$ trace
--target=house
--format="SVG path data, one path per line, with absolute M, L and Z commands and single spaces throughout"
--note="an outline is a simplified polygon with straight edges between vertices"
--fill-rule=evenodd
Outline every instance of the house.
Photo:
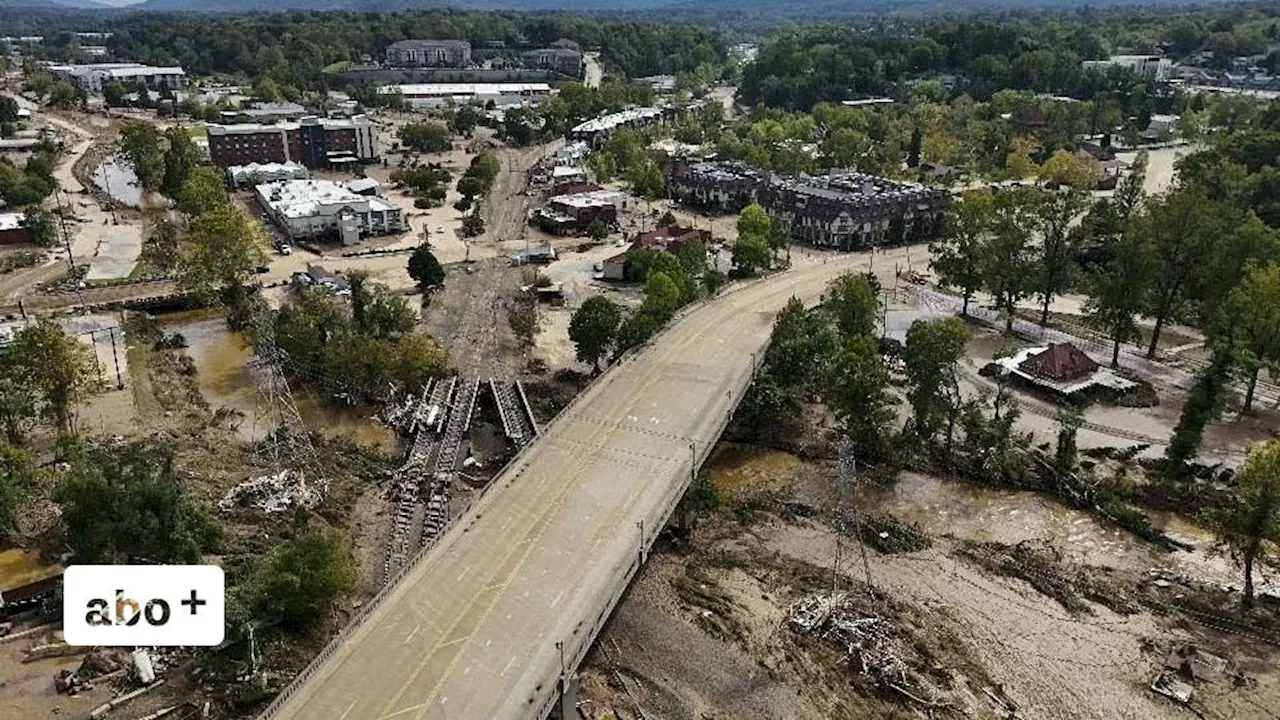
M 309 265 L 306 270 L 294 273 L 292 280 L 295 286 L 301 288 L 321 288 L 326 289 L 340 296 L 350 295 L 350 286 L 347 280 L 341 276 L 333 273 L 318 265 Z
M 669 193 L 672 198 L 686 205 L 721 213 L 737 212 L 757 199 L 758 194 L 768 181 L 766 174 L 740 162 L 703 162 L 689 163 L 679 162 L 668 166 L 666 171 Z
M 944 212 L 950 205 L 951 196 L 946 190 L 893 180 L 858 172 L 834 172 L 824 176 L 772 177 L 759 193 L 761 203 L 772 217 L 780 218 L 795 240 L 815 246 L 844 250 L 861 249 L 878 245 L 928 240 L 940 231 Z
M 1153 114 L 1146 129 L 1140 133 L 1141 138 L 1148 142 L 1167 142 L 1177 136 L 1177 123 L 1180 116 L 1164 114 Z
M 373 197 L 377 197 L 381 195 L 380 190 L 380 184 L 376 179 L 366 177 L 346 182 L 347 189 L 358 195 Z
M 998 359 L 995 363 L 1003 373 L 1013 376 L 1028 386 L 1056 395 L 1068 397 L 1087 392 L 1122 393 L 1138 388 L 1138 383 L 1120 376 L 1108 369 L 1102 367 L 1085 353 L 1069 343 L 1055 343 L 1047 346 L 1026 348 L 1011 356 Z
M 626 278 L 626 270 L 628 259 L 628 252 L 623 252 L 602 261 L 602 278 L 606 280 L 617 281 L 624 281 Z
M 671 225 L 657 228 L 637 235 L 632 247 L 647 250 L 662 250 L 674 253 L 685 243 L 693 241 L 699 241 L 708 246 L 712 240 L 710 231 Z
M 549 245 L 543 247 L 534 247 L 523 250 L 511 257 L 512 264 L 519 266 L 531 264 L 540 265 L 548 264 L 554 261 L 557 256 L 553 247 Z
M 567 235 L 581 233 L 594 221 L 599 220 L 607 225 L 616 223 L 618 210 L 625 207 L 626 197 L 618 192 L 607 190 L 596 190 L 589 192 L 557 195 L 549 198 L 545 206 L 535 212 L 534 221 L 545 231 L 560 235 Z
M 1163 82 L 1169 79 L 1173 66 L 1171 60 L 1159 55 L 1114 55 L 1105 60 L 1086 60 L 1081 63 L 1082 69 L 1086 71 L 1093 70 L 1105 72 L 1113 68 L 1121 68 L 1143 77 L 1159 82 Z
M 33 242 L 33 238 L 26 224 L 26 216 L 22 213 L 0 213 L 0 245 L 11 244 L 21 244 Z
M 413 39 L 394 42 L 386 48 L 386 65 L 393 67 L 444 67 L 463 68 L 471 65 L 471 45 L 467 40 L 446 39 L 440 40 Z

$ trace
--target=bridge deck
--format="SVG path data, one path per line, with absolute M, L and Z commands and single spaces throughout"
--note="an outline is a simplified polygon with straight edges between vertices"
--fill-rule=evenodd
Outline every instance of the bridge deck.
M 859 260 L 845 256 L 826 265 L 807 261 L 792 271 L 722 296 L 678 321 L 648 348 L 605 375 L 543 433 L 365 620 L 280 706 L 273 716 L 300 720 L 402 718 L 496 719 L 539 716 L 555 697 L 562 659 L 556 643 L 564 641 L 564 664 L 575 668 L 639 564 L 639 558 L 688 485 L 692 464 L 703 460 L 750 380 L 753 355 L 765 347 L 774 315 L 792 294 L 814 302 L 827 281 Z

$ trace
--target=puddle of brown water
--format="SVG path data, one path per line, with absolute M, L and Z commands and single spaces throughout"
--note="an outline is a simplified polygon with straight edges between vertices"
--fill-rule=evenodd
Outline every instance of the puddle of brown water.
M 196 366 L 196 382 L 203 396 L 214 407 L 227 407 L 243 413 L 244 419 L 238 430 L 241 437 L 250 441 L 260 439 L 270 430 L 265 421 L 256 423 L 259 398 L 257 382 L 250 364 L 253 356 L 252 350 L 242 334 L 230 331 L 222 317 L 204 312 L 173 314 L 162 319 L 161 324 L 167 332 L 181 333 L 187 341 L 187 354 L 191 356 Z M 338 406 L 312 394 L 294 391 L 294 398 L 304 423 L 330 437 L 344 437 L 358 444 L 391 452 L 398 451 L 399 441 L 395 433 L 372 418 L 373 410 L 365 406 L 350 407 Z

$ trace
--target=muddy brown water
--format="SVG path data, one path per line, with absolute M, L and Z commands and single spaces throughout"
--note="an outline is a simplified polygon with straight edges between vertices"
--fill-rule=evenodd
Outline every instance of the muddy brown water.
M 1034 492 L 1000 489 L 944 480 L 917 473 L 903 472 L 894 486 L 864 490 L 860 497 L 863 509 L 885 511 L 904 521 L 915 523 L 930 536 L 948 535 L 962 540 L 1014 544 L 1028 540 L 1043 540 L 1057 549 L 1066 559 L 1079 563 L 1142 572 L 1155 569 L 1218 584 L 1240 587 L 1243 575 L 1228 558 L 1213 552 L 1215 538 L 1210 531 L 1173 513 L 1149 513 L 1154 523 L 1174 539 L 1192 546 L 1194 550 L 1167 552 L 1089 514 L 1064 505 L 1049 496 Z M 782 489 L 793 486 L 803 493 L 816 494 L 807 484 L 833 482 L 832 472 L 824 465 L 779 451 L 722 442 L 706 469 L 721 494 Z M 1261 582 L 1258 589 L 1273 594 L 1280 590 L 1276 582 Z
M 161 318 L 159 323 L 167 333 L 181 333 L 187 341 L 187 353 L 195 363 L 197 384 L 206 401 L 214 408 L 227 407 L 243 413 L 244 417 L 237 431 L 247 441 L 261 439 L 271 428 L 259 418 L 259 397 L 257 379 L 251 366 L 252 350 L 242 333 L 230 331 L 223 316 L 206 312 L 169 314 Z M 394 432 L 374 419 L 372 408 L 362 406 L 350 407 L 337 405 L 313 394 L 294 390 L 295 401 L 305 425 L 330 437 L 344 437 L 357 444 L 390 452 L 398 452 L 399 442 Z

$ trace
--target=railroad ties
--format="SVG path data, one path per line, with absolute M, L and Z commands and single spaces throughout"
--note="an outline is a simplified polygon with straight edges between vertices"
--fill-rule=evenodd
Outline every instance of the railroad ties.
M 509 381 L 490 378 L 489 383 L 491 392 L 494 399 L 505 435 L 519 448 L 531 442 L 538 432 L 537 427 L 522 387 L 519 381 Z
M 465 435 L 470 425 L 480 387 L 480 379 L 468 381 L 455 393 L 445 425 L 433 471 L 426 479 L 429 486 L 420 544 L 426 546 L 435 540 L 446 528 L 451 517 L 450 506 L 451 489 L 457 468 L 459 451 Z

